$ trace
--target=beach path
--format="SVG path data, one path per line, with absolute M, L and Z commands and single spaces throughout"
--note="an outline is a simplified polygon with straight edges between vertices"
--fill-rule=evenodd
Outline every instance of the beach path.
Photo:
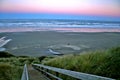
M 32 66 L 28 66 L 28 74 L 30 79 L 28 80 L 48 80 L 45 76 L 38 71 L 33 68 Z

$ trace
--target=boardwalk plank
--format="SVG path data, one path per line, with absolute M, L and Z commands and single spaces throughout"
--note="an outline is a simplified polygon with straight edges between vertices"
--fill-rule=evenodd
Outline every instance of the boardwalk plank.
M 28 66 L 29 78 L 31 80 L 47 80 L 47 78 L 42 74 L 36 70 L 31 67 L 33 66 Z

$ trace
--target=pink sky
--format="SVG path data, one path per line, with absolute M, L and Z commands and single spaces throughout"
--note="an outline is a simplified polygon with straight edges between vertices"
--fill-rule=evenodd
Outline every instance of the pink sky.
M 120 6 L 120 1 L 118 0 L 1 0 L 0 3 L 0 12 L 21 12 L 25 13 L 23 12 L 32 13 L 54 13 L 71 14 L 78 14 L 93 15 L 114 16 L 120 16 L 120 8 L 119 10 Z

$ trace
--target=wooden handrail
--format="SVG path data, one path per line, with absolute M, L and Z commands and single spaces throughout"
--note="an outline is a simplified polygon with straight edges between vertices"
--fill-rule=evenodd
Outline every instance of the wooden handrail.
M 25 63 L 22 75 L 21 80 L 29 80 L 28 74 L 27 65 Z
M 83 73 L 74 71 L 72 71 L 64 69 L 57 68 L 43 65 L 41 64 L 33 64 L 32 66 L 36 69 L 42 72 L 43 73 L 47 74 L 47 75 L 51 74 L 50 75 L 52 74 L 48 72 L 48 70 L 56 72 L 62 74 L 72 77 L 77 79 L 84 80 L 115 80 L 115 79 L 104 77 L 90 74 Z M 57 80 L 63 80 L 57 76 L 56 77 Z M 53 77 L 53 76 L 52 75 L 52 77 Z

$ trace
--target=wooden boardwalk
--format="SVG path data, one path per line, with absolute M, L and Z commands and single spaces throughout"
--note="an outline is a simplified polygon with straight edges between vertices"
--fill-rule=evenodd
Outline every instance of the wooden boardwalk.
M 47 66 L 40 64 L 32 64 L 32 66 L 30 65 L 27 67 L 26 63 L 24 66 L 23 73 L 21 79 L 22 80 L 49 80 L 51 79 L 47 78 L 49 76 L 50 78 L 50 76 L 56 80 L 64 80 L 58 76 L 60 75 L 58 74 L 61 74 L 69 76 L 76 79 L 77 80 L 116 80 L 114 79 L 105 77 L 89 74 L 88 74 L 80 72 L 73 71 L 59 68 L 48 66 Z M 50 71 L 54 71 L 55 73 L 56 74 L 50 73 Z M 41 73 L 42 71 L 42 75 Z M 47 76 L 44 76 L 45 75 Z
M 49 80 L 42 74 L 41 73 L 41 72 L 36 71 L 38 70 L 33 69 L 33 67 L 32 66 L 28 66 L 28 68 L 29 80 Z
M 37 70 L 38 70 L 44 73 L 45 74 L 55 78 L 57 80 L 64 80 L 58 76 L 60 75 L 58 74 L 61 74 L 69 76 L 77 80 L 115 80 L 115 79 L 104 77 L 96 75 L 90 74 L 79 72 L 68 70 L 54 67 L 44 65 L 40 64 L 33 64 L 32 66 Z M 54 71 L 55 73 L 56 74 L 49 73 L 50 71 Z M 71 80 L 72 80 L 72 79 L 71 78 Z

